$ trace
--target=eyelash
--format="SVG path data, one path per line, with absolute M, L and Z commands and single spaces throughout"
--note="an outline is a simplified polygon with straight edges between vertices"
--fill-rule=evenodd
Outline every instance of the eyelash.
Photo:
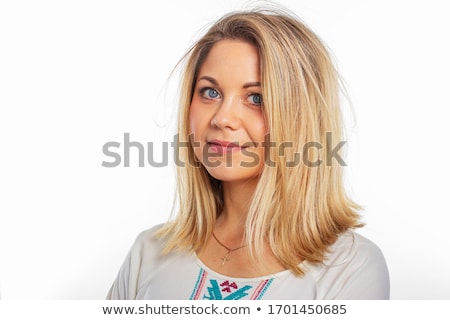
M 221 96 L 219 91 L 213 88 L 209 87 L 202 87 L 204 88 L 200 88 L 199 92 L 201 97 L 208 99 L 214 99 L 218 97 L 210 97 L 206 96 L 206 92 L 209 90 L 217 92 L 218 96 Z
M 261 106 L 262 104 L 262 98 L 261 94 L 257 93 L 250 93 L 249 95 L 248 93 L 247 100 L 250 97 L 255 96 L 259 97 L 260 102 L 259 103 L 255 103 L 251 102 L 249 103 L 255 106 Z
M 199 93 L 201 97 L 210 100 L 216 99 L 220 97 L 222 97 L 221 96 L 220 92 L 216 89 L 211 87 L 203 87 L 199 89 Z M 260 93 L 249 93 L 246 98 L 246 101 L 250 103 L 250 104 L 254 106 L 258 106 L 258 107 L 262 105 L 262 98 Z M 251 97 L 254 97 L 252 96 L 257 96 L 259 97 L 261 102 L 259 103 L 255 103 L 247 100 Z M 218 94 L 217 95 L 216 97 L 211 97 L 207 96 L 207 92 L 208 90 L 214 91 Z

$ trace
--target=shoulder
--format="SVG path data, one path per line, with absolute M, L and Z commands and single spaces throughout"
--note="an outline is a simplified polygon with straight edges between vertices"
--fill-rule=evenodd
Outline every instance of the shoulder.
M 157 237 L 157 232 L 162 228 L 163 224 L 158 224 L 148 229 L 141 231 L 137 236 L 133 245 L 133 247 L 142 248 L 142 247 L 153 246 L 159 246 L 161 245 L 161 241 L 162 240 Z
M 164 239 L 158 236 L 157 233 L 163 226 L 163 224 L 158 224 L 148 229 L 141 231 L 137 236 L 130 250 L 130 258 L 134 265 L 138 265 L 140 269 L 143 265 L 153 267 L 153 265 L 159 263 L 163 256 L 164 255 L 160 255 L 164 245 Z
M 387 265 L 383 254 L 381 250 L 375 243 L 363 236 L 353 231 L 347 231 L 339 237 L 335 243 L 331 246 L 324 262 L 319 266 L 313 267 L 313 274 L 316 279 L 318 294 L 322 299 L 389 299 L 389 275 Z
M 374 242 L 354 231 L 350 230 L 340 236 L 334 244 L 330 248 L 329 253 L 326 257 L 325 264 L 330 266 L 348 263 L 355 264 L 366 263 L 370 262 L 373 263 L 379 261 L 384 263 L 384 257 L 381 250 Z
M 157 231 L 164 225 L 157 225 L 139 233 L 131 247 L 108 294 L 108 299 L 135 299 L 137 293 L 141 285 L 148 280 L 159 266 L 166 261 L 170 257 L 161 255 L 161 251 L 163 247 L 163 240 L 156 235 Z

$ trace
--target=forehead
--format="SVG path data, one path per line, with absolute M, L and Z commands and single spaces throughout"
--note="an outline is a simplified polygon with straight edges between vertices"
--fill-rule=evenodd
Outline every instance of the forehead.
M 246 80 L 259 81 L 259 76 L 260 72 L 259 67 L 259 57 L 257 49 L 255 46 L 241 40 L 235 40 L 227 39 L 216 42 L 207 55 L 199 70 L 199 76 L 205 75 L 214 76 L 234 76 L 238 78 L 253 78 L 251 79 L 244 79 Z

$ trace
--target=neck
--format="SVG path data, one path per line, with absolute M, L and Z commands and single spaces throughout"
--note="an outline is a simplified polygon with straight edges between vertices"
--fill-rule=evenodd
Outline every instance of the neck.
M 216 227 L 217 232 L 224 233 L 226 232 L 229 236 L 229 238 L 241 241 L 244 233 L 246 221 L 250 204 L 258 181 L 257 179 L 253 179 L 240 182 L 223 182 L 223 186 L 224 208 L 217 220 Z

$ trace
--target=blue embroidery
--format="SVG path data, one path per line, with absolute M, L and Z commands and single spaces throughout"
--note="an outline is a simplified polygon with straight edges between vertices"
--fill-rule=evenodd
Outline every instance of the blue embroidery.
M 261 281 L 257 286 L 244 285 L 241 289 L 235 281 L 231 280 L 224 280 L 220 283 L 215 279 L 210 279 L 207 271 L 201 268 L 189 300 L 197 299 L 218 300 L 240 300 L 246 297 L 252 299 L 260 300 L 270 286 L 274 279 L 272 278 Z M 252 288 L 253 292 L 249 292 Z
M 213 300 L 239 300 L 248 295 L 247 291 L 251 289 L 253 287 L 248 285 L 247 285 L 226 296 L 222 296 L 222 291 L 231 292 L 231 291 L 228 287 L 228 282 L 226 285 L 227 287 L 221 290 L 218 284 L 217 280 L 215 280 L 211 279 L 210 282 L 211 286 L 207 288 L 209 295 L 209 296 L 205 294 L 202 299 Z M 234 286 L 236 286 L 234 282 Z
M 261 300 L 262 297 L 265 293 L 271 284 L 274 279 L 275 278 L 272 278 L 268 280 L 264 286 L 263 290 L 260 293 L 256 299 L 257 300 Z

